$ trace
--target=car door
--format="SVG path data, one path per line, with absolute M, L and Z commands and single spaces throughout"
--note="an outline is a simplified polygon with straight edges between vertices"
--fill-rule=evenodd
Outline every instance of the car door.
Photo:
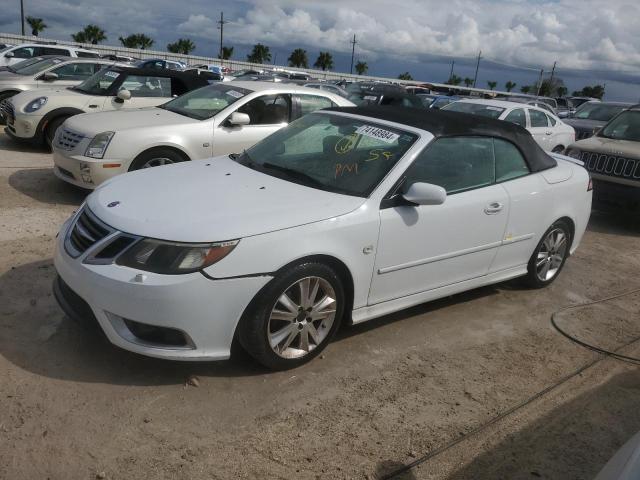
M 315 111 L 327 108 L 336 107 L 337 105 L 329 98 L 321 95 L 301 94 L 297 94 L 293 96 L 293 114 L 292 119 L 296 119 Z
M 541 173 L 531 172 L 521 152 L 514 144 L 502 139 L 494 139 L 494 151 L 496 159 L 496 180 L 506 191 L 509 197 L 509 214 L 503 242 L 490 269 L 493 272 L 525 266 L 543 233 L 551 225 L 547 225 L 548 214 L 553 208 L 551 186 L 546 182 Z
M 38 87 L 52 86 L 59 87 L 73 86 L 78 84 L 90 77 L 100 69 L 95 64 L 82 62 L 70 62 L 54 68 L 47 71 L 55 74 L 59 77 L 57 79 L 50 81 L 44 81 L 41 74 L 38 78 Z
M 515 108 L 509 112 L 502 120 L 517 124 L 523 127 L 523 128 L 527 128 L 527 117 L 524 108 Z
M 10 57 L 5 57 L 6 62 L 4 63 L 7 65 L 12 65 L 22 61 L 26 59 L 41 55 L 41 47 L 29 46 L 13 49 L 11 52 L 14 55 Z
M 289 123 L 291 116 L 292 103 L 290 94 L 280 93 L 263 95 L 252 99 L 237 108 L 236 112 L 248 114 L 250 120 L 250 124 L 237 126 L 229 124 L 225 118 L 214 131 L 213 150 L 213 156 L 241 152 Z
M 447 192 L 447 198 L 442 205 L 382 205 L 380 212 L 380 229 L 374 270 L 368 304 L 374 304 L 461 282 L 487 274 L 503 238 L 509 212 L 509 201 L 505 189 L 495 182 L 495 164 L 492 137 L 452 137 L 437 139 L 422 152 L 405 172 L 403 189 L 418 181 L 442 186 Z
M 529 119 L 529 127 L 528 129 L 535 140 L 546 152 L 552 149 L 551 142 L 549 138 L 552 134 L 546 114 L 539 110 L 532 108 L 527 108 L 527 111 Z
M 125 89 L 129 91 L 131 95 L 130 99 L 124 101 L 120 101 L 117 96 L 107 97 L 104 104 L 104 110 L 117 110 L 141 108 L 159 105 L 168 101 L 172 98 L 172 85 L 171 78 L 162 76 L 146 75 L 128 75 L 119 88 L 119 90 Z

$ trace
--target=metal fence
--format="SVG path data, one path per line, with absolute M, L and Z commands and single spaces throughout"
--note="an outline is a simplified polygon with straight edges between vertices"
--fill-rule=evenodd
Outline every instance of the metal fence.
M 9 34 L 0 32 L 0 43 L 18 44 L 25 43 L 54 43 L 62 45 L 76 46 L 97 51 L 103 54 L 114 54 L 133 57 L 141 59 L 152 58 L 161 58 L 167 60 L 181 61 L 190 65 L 207 63 L 211 63 L 226 66 L 234 70 L 250 68 L 264 69 L 283 68 L 292 68 L 283 65 L 257 64 L 233 59 L 229 60 L 223 60 L 213 57 L 177 54 L 161 51 L 135 49 L 117 46 L 88 44 L 55 40 L 34 36 Z M 295 71 L 306 72 L 316 78 L 330 80 L 342 79 L 360 81 L 383 81 L 409 85 L 423 83 L 416 81 L 405 81 L 387 77 L 363 76 L 345 73 L 299 68 L 295 67 Z

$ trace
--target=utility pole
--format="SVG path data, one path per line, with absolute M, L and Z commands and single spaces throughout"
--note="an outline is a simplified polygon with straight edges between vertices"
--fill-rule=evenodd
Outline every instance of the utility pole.
M 476 69 L 474 77 L 473 86 L 475 89 L 478 73 L 480 60 L 481 58 L 481 50 L 480 50 L 478 55 Z
M 549 83 L 551 87 L 553 83 L 554 74 L 556 66 L 557 61 L 554 61 L 554 62 L 550 76 L 550 78 Z
M 353 40 L 349 42 L 352 44 L 352 50 L 351 63 L 350 74 L 353 74 L 354 61 L 355 47 L 356 43 L 357 43 L 356 39 L 356 35 L 354 33 Z
M 536 96 L 538 96 L 540 95 L 540 91 L 542 86 L 542 82 L 544 71 L 545 70 L 541 69 L 539 78 L 538 82 L 538 86 L 536 94 Z
M 217 23 L 219 24 L 220 34 L 220 40 L 219 59 L 222 60 L 223 58 L 223 33 L 224 25 L 229 22 L 224 20 L 223 12 L 221 12 L 220 15 L 220 19 Z
M 25 34 L 25 26 L 24 7 L 24 0 L 20 0 L 21 14 L 21 26 L 22 36 L 26 35 Z
M 454 68 L 455 61 L 453 59 L 452 61 L 451 66 L 450 77 L 449 75 L 449 80 L 451 80 L 453 76 Z

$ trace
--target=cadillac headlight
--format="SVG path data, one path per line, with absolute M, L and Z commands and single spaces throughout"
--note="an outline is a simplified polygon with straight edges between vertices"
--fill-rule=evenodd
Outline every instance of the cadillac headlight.
M 207 267 L 223 259 L 237 246 L 240 240 L 235 240 L 205 244 L 178 243 L 151 239 L 144 239 L 127 250 L 116 260 L 117 264 L 140 270 L 163 274 L 178 274 L 191 273 Z
M 114 132 L 102 132 L 94 137 L 91 141 L 85 152 L 85 156 L 91 157 L 93 158 L 102 159 L 109 144 L 114 135 Z
M 48 98 L 46 97 L 38 97 L 30 102 L 24 107 L 23 111 L 26 113 L 32 113 L 37 111 L 43 106 L 47 103 Z

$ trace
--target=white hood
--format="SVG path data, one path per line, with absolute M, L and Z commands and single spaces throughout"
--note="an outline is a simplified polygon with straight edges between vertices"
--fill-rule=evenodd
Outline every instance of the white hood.
M 160 108 L 151 107 L 148 108 L 114 111 L 90 113 L 80 115 L 69 118 L 66 122 L 66 126 L 72 130 L 90 136 L 107 131 L 112 131 L 116 132 L 129 129 L 191 124 L 198 123 L 198 121 Z
M 293 227 L 319 221 L 349 213 L 364 204 L 365 198 L 337 194 L 293 183 L 255 171 L 225 156 L 142 170 L 118 176 L 102 185 L 88 197 L 87 203 L 92 212 L 109 225 L 124 232 L 158 239 L 189 242 L 208 242 L 235 239 Z M 119 202 L 118 206 L 108 207 L 113 202 Z

